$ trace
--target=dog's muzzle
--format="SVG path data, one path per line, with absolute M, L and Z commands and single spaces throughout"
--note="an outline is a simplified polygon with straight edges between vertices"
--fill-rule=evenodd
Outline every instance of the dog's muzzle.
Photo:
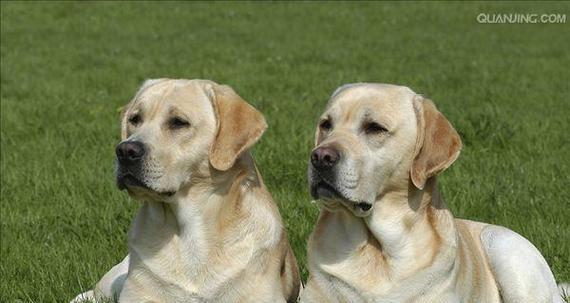
M 363 217 L 369 214 L 372 208 L 372 203 L 360 201 L 353 201 L 344 195 L 335 187 L 336 169 L 337 164 L 341 161 L 342 154 L 337 150 L 330 147 L 324 146 L 316 148 L 311 154 L 309 174 L 311 195 L 314 199 L 321 200 L 336 200 L 352 211 L 355 215 Z
M 138 141 L 124 141 L 117 145 L 116 149 L 117 163 L 117 186 L 122 190 L 131 187 L 137 187 L 148 188 L 141 179 L 143 163 L 143 159 L 145 155 L 146 151 L 144 144 Z
M 145 154 L 145 148 L 144 144 L 138 141 L 124 141 L 117 145 L 116 150 L 116 154 L 118 162 L 122 166 L 128 167 L 136 165 L 140 165 Z

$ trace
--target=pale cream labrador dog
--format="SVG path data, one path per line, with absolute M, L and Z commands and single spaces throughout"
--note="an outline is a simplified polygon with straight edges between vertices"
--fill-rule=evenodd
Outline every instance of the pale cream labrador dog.
M 455 219 L 445 204 L 437 188 L 436 175 L 451 165 L 458 157 L 462 144 L 459 136 L 452 126 L 431 102 L 406 87 L 381 84 L 354 84 L 341 87 L 332 96 L 318 126 L 316 134 L 316 148 L 312 151 L 309 172 L 311 194 L 324 205 L 308 245 L 310 278 L 301 297 L 301 302 L 512 302 L 562 302 L 552 273 L 541 254 L 529 241 L 507 228 L 472 221 Z
M 230 87 L 203 80 L 180 80 L 160 79 L 146 81 L 134 98 L 127 106 L 122 119 L 122 141 L 117 147 L 117 181 L 120 188 L 127 190 L 130 196 L 143 203 L 130 228 L 128 239 L 129 255 L 104 276 L 93 291 L 78 296 L 75 300 L 115 298 L 123 302 L 295 302 L 300 288 L 298 269 L 277 208 L 267 190 L 248 150 L 262 135 L 267 126 L 263 115 L 237 95 Z

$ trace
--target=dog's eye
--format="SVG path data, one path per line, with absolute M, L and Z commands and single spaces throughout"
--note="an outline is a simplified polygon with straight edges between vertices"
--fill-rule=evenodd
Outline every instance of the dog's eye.
M 384 127 L 381 125 L 375 122 L 368 122 L 364 124 L 363 129 L 366 134 L 376 134 L 388 132 L 388 130 Z
M 191 124 L 189 122 L 183 119 L 178 117 L 173 117 L 175 118 L 170 119 L 169 123 L 169 127 L 172 129 L 177 129 L 187 127 Z
M 319 126 L 321 129 L 322 130 L 327 131 L 331 129 L 332 127 L 332 123 L 330 122 L 331 121 L 327 119 L 320 122 Z
M 141 118 L 139 114 L 134 114 L 136 115 L 133 115 L 128 119 L 129 123 L 134 124 L 132 125 L 137 125 L 141 122 Z

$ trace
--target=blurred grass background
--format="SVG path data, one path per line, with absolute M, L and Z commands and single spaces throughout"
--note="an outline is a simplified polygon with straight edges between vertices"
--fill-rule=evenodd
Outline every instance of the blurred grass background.
M 507 226 L 531 240 L 543 253 L 559 281 L 570 281 L 569 134 L 570 33 L 568 24 L 477 24 L 478 13 L 570 13 L 569 2 L 527 3 L 298 3 L 189 3 L 1 2 L 1 229 L 0 302 L 64 302 L 91 286 L 127 253 L 126 233 L 138 204 L 114 187 L 114 146 L 119 140 L 118 108 L 127 103 L 144 79 L 160 77 L 181 78 L 204 78 L 231 85 L 239 94 L 266 114 L 270 128 L 254 150 L 259 168 L 284 217 L 291 242 L 306 279 L 305 244 L 319 210 L 310 201 L 306 183 L 306 166 L 316 123 L 330 93 L 342 83 L 364 81 L 402 84 L 432 98 L 460 133 L 465 147 L 458 161 L 439 180 L 448 204 L 456 216 Z

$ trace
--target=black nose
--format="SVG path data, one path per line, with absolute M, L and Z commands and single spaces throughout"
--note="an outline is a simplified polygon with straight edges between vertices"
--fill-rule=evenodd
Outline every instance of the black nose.
M 122 164 L 132 164 L 140 161 L 145 154 L 145 150 L 144 146 L 141 142 L 135 141 L 125 141 L 117 145 L 116 149 L 116 153 L 118 161 Z
M 325 169 L 332 168 L 340 159 L 340 154 L 337 150 L 330 147 L 319 147 L 312 152 L 311 157 L 311 162 L 314 167 L 318 169 Z

